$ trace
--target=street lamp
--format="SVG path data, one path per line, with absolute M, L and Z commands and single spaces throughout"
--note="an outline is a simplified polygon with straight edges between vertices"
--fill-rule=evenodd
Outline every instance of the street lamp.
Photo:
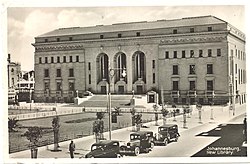
M 123 78 L 126 76 L 126 68 L 111 68 L 108 70 L 109 72 L 108 71 L 109 75 L 109 85 L 107 90 L 108 92 L 107 91 L 108 95 L 108 107 L 109 121 L 108 125 L 109 129 L 109 140 L 111 140 L 112 123 L 112 119 L 110 118 L 112 118 L 111 103 L 111 90 L 110 92 L 111 85 L 111 81 L 115 74 L 115 71 L 120 70 L 122 70 L 122 74 L 121 74 Z

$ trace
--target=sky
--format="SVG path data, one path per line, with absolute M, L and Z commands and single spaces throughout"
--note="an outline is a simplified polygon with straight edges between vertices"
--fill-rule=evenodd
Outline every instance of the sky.
M 162 5 L 158 6 L 150 6 L 140 7 L 136 6 L 104 7 L 76 7 L 72 8 L 66 7 L 56 7 L 52 8 L 47 7 L 43 8 L 39 7 L 7 7 L 7 50 L 11 55 L 11 59 L 12 61 L 21 63 L 21 69 L 25 71 L 29 71 L 34 69 L 34 47 L 30 44 L 34 43 L 34 37 L 35 37 L 48 32 L 59 28 L 74 27 L 80 27 L 100 25 L 107 25 L 115 23 L 142 21 L 154 21 L 162 19 L 177 19 L 187 17 L 210 15 L 212 15 L 226 21 L 245 33 L 246 28 L 245 21 L 245 7 L 242 5 L 229 5 L 225 6 L 219 5 L 210 6 L 206 5 L 200 6 L 171 6 Z

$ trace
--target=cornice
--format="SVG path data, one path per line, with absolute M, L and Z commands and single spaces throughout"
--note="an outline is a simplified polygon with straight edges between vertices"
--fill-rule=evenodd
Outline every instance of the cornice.
M 171 44 L 191 43 L 208 42 L 217 42 L 222 41 L 227 39 L 227 37 L 228 31 L 217 31 L 219 32 L 202 33 L 198 33 L 178 34 L 165 35 L 147 36 L 136 37 L 122 38 L 107 39 L 87 40 L 83 40 L 62 42 L 58 43 L 58 42 L 36 43 L 32 44 L 35 48 L 36 53 L 37 52 L 54 51 L 63 51 L 78 50 L 82 50 L 85 48 L 94 47 L 98 46 L 92 44 L 103 44 L 111 42 L 115 42 L 117 43 L 126 41 L 130 44 L 133 45 L 137 43 L 138 44 L 144 44 L 144 42 L 147 44 L 160 44 L 158 45 Z
M 84 48 L 82 44 L 62 44 L 58 45 L 54 44 L 49 44 L 51 45 L 37 45 L 35 46 L 35 50 L 36 52 L 51 51 L 60 51 L 75 50 L 83 50 L 83 48 Z

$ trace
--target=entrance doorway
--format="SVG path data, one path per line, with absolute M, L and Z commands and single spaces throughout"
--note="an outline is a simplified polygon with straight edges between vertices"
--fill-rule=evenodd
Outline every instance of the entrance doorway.
M 155 103 L 155 95 L 149 95 L 149 103 Z
M 106 94 L 107 88 L 106 90 L 106 86 L 101 86 L 101 92 L 102 94 Z
M 137 85 L 137 93 L 139 94 L 143 94 L 143 86 L 141 85 Z
M 118 92 L 119 94 L 123 94 L 124 92 L 124 86 L 118 86 Z

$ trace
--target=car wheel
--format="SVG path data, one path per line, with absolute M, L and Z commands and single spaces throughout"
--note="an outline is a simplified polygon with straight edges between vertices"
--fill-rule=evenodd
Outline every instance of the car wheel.
M 150 149 L 149 151 L 149 148 L 145 148 L 145 152 L 148 153 L 149 153 Z
M 137 156 L 140 154 L 140 148 L 139 147 L 135 147 L 134 153 L 136 157 Z
M 168 139 L 165 139 L 164 142 L 164 146 L 167 146 L 168 142 Z
M 177 142 L 179 137 L 177 135 L 174 141 Z
M 152 150 L 154 146 L 154 142 L 151 142 L 150 146 L 151 150 Z
M 120 154 L 116 154 L 116 155 L 117 158 L 121 158 L 123 156 Z

